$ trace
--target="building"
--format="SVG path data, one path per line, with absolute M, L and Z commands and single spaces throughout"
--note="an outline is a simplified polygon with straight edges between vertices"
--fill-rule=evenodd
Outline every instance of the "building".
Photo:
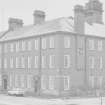
M 33 25 L 25 26 L 24 27 L 22 19 L 10 18 L 8 22 L 9 24 L 9 30 L 0 33 L 1 38 L 0 39 L 0 83 L 1 91 L 6 91 L 13 88 L 21 88 L 25 89 L 28 93 L 40 95 L 68 96 L 72 94 L 75 94 L 79 92 L 84 92 L 90 91 L 94 92 L 102 90 L 104 91 L 105 85 L 104 77 L 105 71 L 104 72 L 105 64 L 105 38 L 103 34 L 105 33 L 105 26 L 102 19 L 103 15 L 102 4 L 99 0 L 89 0 L 84 7 L 80 5 L 76 5 L 74 9 L 74 17 L 64 17 L 60 18 L 50 21 L 45 21 L 45 16 L 46 18 L 45 12 L 37 10 L 33 12 L 34 20 Z

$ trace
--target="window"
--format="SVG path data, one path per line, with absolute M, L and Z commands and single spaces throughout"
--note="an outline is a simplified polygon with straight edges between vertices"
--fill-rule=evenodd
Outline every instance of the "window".
M 64 90 L 69 90 L 69 84 L 70 86 L 69 81 L 69 76 L 64 76 Z
M 96 77 L 98 78 L 97 81 L 97 85 L 100 89 L 102 87 L 103 79 L 103 77 L 101 76 Z
M 0 53 L 2 53 L 2 45 L 0 45 Z
M 92 70 L 94 68 L 95 64 L 95 60 L 94 56 L 89 56 L 89 66 Z
M 23 55 L 21 58 L 21 67 L 24 68 L 25 68 L 25 57 Z
M 19 88 L 20 86 L 20 76 L 21 75 L 17 74 L 15 76 L 15 88 Z
M 4 58 L 4 68 L 7 68 L 7 58 Z
M 9 87 L 12 88 L 13 86 L 13 78 L 11 74 L 10 73 L 9 80 Z
M 49 66 L 50 68 L 54 68 L 55 64 L 55 55 L 50 55 L 49 58 Z
M 23 75 L 21 75 L 21 81 L 20 79 L 21 83 L 21 87 L 24 88 L 25 86 L 25 76 Z
M 14 44 L 12 42 L 10 45 L 10 52 L 13 52 L 14 50 Z
M 20 49 L 19 48 L 19 41 L 17 41 L 16 44 L 16 51 L 17 53 Z M 22 44 L 22 46 L 23 46 L 23 45 Z
M 13 68 L 14 66 L 13 64 L 14 60 L 13 62 L 13 57 L 10 57 L 10 68 Z
M 94 76 L 89 76 L 89 83 L 91 88 L 94 88 Z
M 37 68 L 38 68 L 38 56 L 35 56 L 34 61 L 34 67 Z
M 54 48 L 54 37 L 50 37 L 49 39 L 50 43 L 49 46 L 50 44 L 50 48 Z
M 89 40 L 89 50 L 94 50 L 94 40 L 90 39 L 92 40 Z
M 34 43 L 35 43 L 35 50 L 38 50 L 38 39 L 36 39 Z
M 27 78 L 27 88 L 32 88 L 32 75 L 28 75 Z
M 28 60 L 28 68 L 31 68 L 31 62 L 32 64 L 31 59 L 32 59 L 29 55 Z
M 2 75 L 0 73 L 0 86 L 2 86 Z
M 65 38 L 64 36 L 64 47 L 66 48 L 70 48 L 71 46 L 70 42 L 71 44 L 71 38 L 66 36 Z
M 98 51 L 102 51 L 103 47 L 103 43 L 101 39 L 99 42 L 98 40 Z
M 52 90 L 54 89 L 54 76 L 49 76 L 49 89 Z
M 44 37 L 42 40 L 42 49 L 46 49 L 46 39 Z
M 102 69 L 103 67 L 103 57 L 101 57 L 103 56 L 99 57 L 99 68 Z
M 4 45 L 4 51 L 5 53 L 8 52 L 8 47 L 6 42 Z
M 46 89 L 47 89 L 46 79 L 47 81 L 46 76 L 42 76 L 41 79 L 41 89 L 45 90 Z
M 16 68 L 19 68 L 19 57 L 16 57 Z
M 0 68 L 2 68 L 2 59 L 0 57 Z
M 26 45 L 25 41 L 22 41 L 22 51 L 25 51 L 26 49 Z
M 28 42 L 28 50 L 29 52 L 32 48 L 32 43 L 30 39 Z
M 71 64 L 70 60 L 71 61 L 70 59 L 70 55 L 64 55 L 64 68 L 69 68 Z
M 46 64 L 46 56 L 42 56 L 42 68 L 45 68 Z

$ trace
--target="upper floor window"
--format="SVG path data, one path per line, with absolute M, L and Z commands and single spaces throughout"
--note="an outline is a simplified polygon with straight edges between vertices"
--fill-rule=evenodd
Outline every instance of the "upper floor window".
M 35 56 L 34 59 L 34 67 L 37 68 L 38 68 L 38 56 Z
M 2 53 L 2 45 L 0 45 L 0 53 Z
M 26 43 L 23 39 L 22 41 L 22 51 L 25 51 L 26 49 Z
M 10 57 L 10 68 L 13 68 L 14 66 L 13 62 L 14 63 L 13 57 Z
M 53 90 L 55 86 L 54 85 L 54 76 L 49 76 L 49 89 Z
M 94 40 L 92 39 L 90 40 L 89 41 L 89 50 L 94 50 L 95 46 L 94 44 Z
M 64 47 L 66 48 L 70 48 L 71 46 L 71 38 L 67 36 L 65 36 L 64 39 Z
M 21 67 L 24 68 L 25 68 L 25 57 L 23 55 L 21 58 Z
M 6 42 L 4 45 L 4 51 L 5 53 L 8 52 L 8 46 Z
M 46 64 L 46 56 L 42 56 L 42 68 L 45 68 Z
M 4 68 L 7 68 L 7 58 L 4 58 Z
M 49 40 L 50 43 L 49 44 L 50 48 L 54 48 L 54 37 L 50 37 Z
M 20 44 L 18 40 L 16 43 L 16 51 L 17 53 L 20 49 L 19 43 Z
M 102 69 L 103 67 L 103 57 L 101 57 L 103 56 L 99 57 L 99 68 Z
M 16 57 L 16 68 L 19 68 L 19 57 Z
M 35 39 L 34 43 L 35 49 L 36 50 L 38 50 L 38 45 L 39 47 L 38 43 L 39 45 L 38 40 L 39 39 Z
M 32 62 L 32 57 L 30 56 L 28 56 L 28 68 L 31 68 L 31 62 L 32 64 L 31 60 Z
M 64 90 L 69 90 L 69 85 L 70 87 L 69 80 L 70 82 L 69 76 L 64 76 Z
M 14 43 L 11 43 L 10 46 L 10 52 L 13 52 L 14 50 Z
M 46 38 L 42 38 L 42 49 L 46 49 Z
M 99 40 L 98 43 L 98 50 L 101 51 L 102 51 L 103 47 L 103 43 L 102 40 Z
M 49 58 L 49 66 L 50 68 L 54 68 L 55 64 L 55 55 L 50 55 Z
M 89 56 L 89 66 L 92 70 L 94 68 L 95 64 L 95 60 L 94 56 Z
M 2 68 L 2 58 L 0 56 L 0 68 Z
M 64 68 L 69 68 L 71 65 L 71 56 L 69 55 L 64 55 Z
M 32 43 L 30 39 L 28 42 L 28 50 L 30 51 L 32 48 Z

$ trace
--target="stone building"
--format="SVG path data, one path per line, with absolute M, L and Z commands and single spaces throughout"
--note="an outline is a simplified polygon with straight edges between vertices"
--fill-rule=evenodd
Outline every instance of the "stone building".
M 25 89 L 28 93 L 42 95 L 67 96 L 75 93 L 79 91 L 85 92 L 89 90 L 93 91 L 97 91 L 104 90 L 105 86 L 105 70 L 104 72 L 105 64 L 105 39 L 104 35 L 105 31 L 105 26 L 103 20 L 103 10 L 102 3 L 98 0 L 90 0 L 85 6 L 77 5 L 74 8 L 74 18 L 70 17 L 64 17 L 48 21 L 45 20 L 46 16 L 45 12 L 36 10 L 33 15 L 34 19 L 34 23 L 32 25 L 24 26 L 22 19 L 10 18 L 8 22 L 9 26 L 8 30 L 0 33 L 0 83 L 1 91 L 6 91 L 10 89 L 17 88 L 21 88 Z

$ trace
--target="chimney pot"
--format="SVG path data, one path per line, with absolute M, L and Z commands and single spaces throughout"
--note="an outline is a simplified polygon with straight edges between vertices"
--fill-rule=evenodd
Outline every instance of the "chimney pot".
M 35 10 L 33 15 L 34 17 L 34 22 L 35 26 L 36 24 L 40 24 L 44 22 L 45 20 L 45 12 L 40 10 Z
M 23 20 L 15 18 L 9 18 L 9 22 L 8 20 L 9 26 L 9 30 L 14 30 L 18 28 L 21 28 L 23 25 Z

